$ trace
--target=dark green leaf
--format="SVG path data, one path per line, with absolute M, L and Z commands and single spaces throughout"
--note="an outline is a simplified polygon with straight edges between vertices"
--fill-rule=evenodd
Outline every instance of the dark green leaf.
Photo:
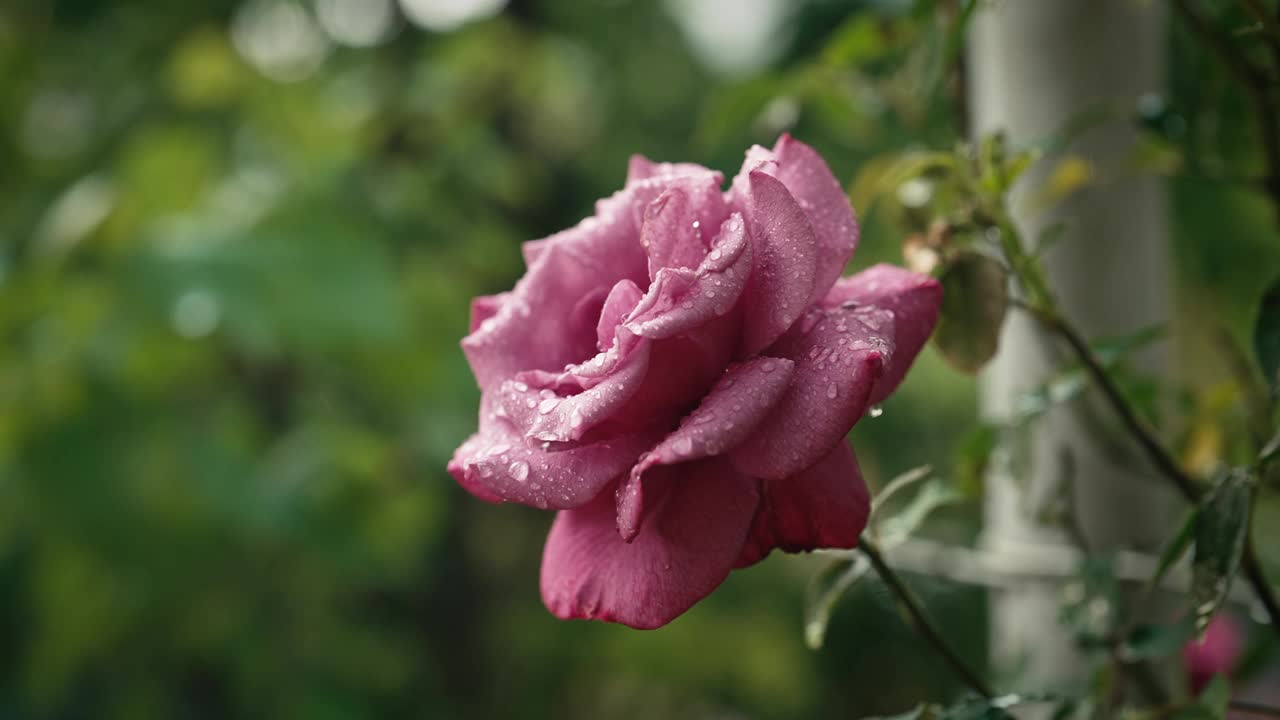
M 1188 511 L 1178 532 L 1166 546 L 1162 552 L 1156 571 L 1148 583 L 1148 592 L 1152 588 L 1158 586 L 1172 566 L 1185 554 L 1194 539 L 1200 512 L 1199 507 Z
M 1274 391 L 1280 392 L 1280 278 L 1270 285 L 1261 298 L 1254 333 L 1255 351 L 1264 376 Z
M 934 337 L 936 345 L 946 360 L 954 367 L 964 372 L 975 373 L 993 357 L 998 347 L 999 336 L 1008 303 L 1008 284 L 1006 268 L 985 255 L 969 252 L 962 254 L 953 260 L 941 276 L 944 294 L 939 323 Z
M 1188 615 L 1184 620 L 1171 624 L 1141 624 L 1134 628 L 1126 639 L 1122 649 L 1124 660 L 1135 661 L 1167 657 L 1179 652 L 1197 633 L 1193 615 Z
M 1248 529 L 1251 489 L 1251 479 L 1246 471 L 1239 469 L 1224 472 L 1202 503 L 1195 531 L 1196 546 L 1194 555 L 1192 592 L 1198 630 L 1203 631 L 1226 597 L 1232 580 L 1239 566 Z

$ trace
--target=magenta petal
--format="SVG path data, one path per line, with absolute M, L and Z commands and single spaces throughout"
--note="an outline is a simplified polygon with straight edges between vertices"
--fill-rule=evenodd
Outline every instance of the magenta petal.
M 614 285 L 603 305 L 597 325 L 597 347 L 603 351 L 614 345 L 616 329 L 626 315 L 632 312 L 644 294 L 637 285 L 629 280 L 623 280 Z
M 842 273 L 857 244 L 859 229 L 847 195 L 824 161 L 811 147 L 784 134 L 773 147 L 778 169 L 773 174 L 782 182 L 804 210 L 815 232 L 818 248 L 814 291 L 810 298 L 811 303 L 818 302 Z
M 891 335 L 892 317 L 889 312 L 871 307 L 859 308 L 813 308 L 793 329 L 768 351 L 770 355 L 794 360 L 796 365 L 791 387 L 771 414 L 744 443 L 729 454 L 737 468 L 755 477 L 779 479 L 793 475 L 816 462 L 840 442 L 869 406 L 873 391 L 893 353 Z
M 473 495 L 482 500 L 492 503 L 498 503 L 503 502 L 503 498 L 496 494 L 480 483 L 477 475 L 467 472 L 465 467 L 466 459 L 482 454 L 490 445 L 490 441 L 481 433 L 475 433 L 462 444 L 455 452 L 453 457 L 447 465 L 447 470 L 461 486 Z
M 526 267 L 532 267 L 543 252 L 557 236 L 536 240 L 527 241 L 521 244 L 521 251 Z
M 499 309 L 461 342 L 481 389 L 487 389 L 520 371 L 530 369 L 553 370 L 591 355 L 595 344 L 595 331 L 600 306 L 611 287 L 619 280 L 646 281 L 645 261 L 628 201 L 630 195 L 601 204 L 601 214 L 547 240 L 531 267 Z
M 559 513 L 548 536 L 542 563 L 541 587 L 544 603 L 556 617 L 605 620 L 643 629 L 657 628 L 673 620 L 722 583 L 740 555 L 759 500 L 755 481 L 735 471 L 727 462 L 712 460 L 666 468 L 654 482 L 654 504 L 647 523 L 632 543 L 625 543 L 616 532 L 614 506 L 610 493 L 604 493 L 584 507 Z
M 752 256 L 741 215 L 735 213 L 725 221 L 709 252 L 696 270 L 665 268 L 658 271 L 656 278 L 645 297 L 636 305 L 626 324 L 631 331 L 642 336 L 657 339 L 669 337 L 690 331 L 726 314 L 737 302 L 751 270 Z
M 671 185 L 646 208 L 641 229 L 640 241 L 648 256 L 649 277 L 653 279 L 662 268 L 697 268 L 707 253 L 709 239 L 729 215 L 720 190 L 722 178 L 719 174 L 708 172 L 674 179 Z
M 783 334 L 805 310 L 814 287 L 817 247 L 813 229 L 801 208 L 779 180 L 763 172 L 751 171 L 748 177 L 748 189 L 743 210 L 753 251 L 754 267 L 743 297 L 744 323 L 741 356 L 756 355 Z
M 890 311 L 893 315 L 893 358 L 872 394 L 872 404 L 880 403 L 896 389 L 932 333 L 938 319 L 942 296 L 942 286 L 935 278 L 890 265 L 879 264 L 853 276 L 840 279 L 823 300 L 824 305 L 832 307 L 849 302 Z
M 638 154 L 629 158 L 628 172 L 626 181 L 628 185 L 644 180 L 669 178 L 713 172 L 706 167 L 691 163 L 677 163 L 653 162 Z
M 750 535 L 737 564 L 739 568 L 757 562 L 775 548 L 788 552 L 800 552 L 823 548 L 854 548 L 867 523 L 870 509 L 870 498 L 853 453 L 846 443 L 841 442 L 816 464 L 787 479 L 763 481 L 761 501 Z
M 631 541 L 639 531 L 644 511 L 644 481 L 648 471 L 654 467 L 688 462 L 718 455 L 742 442 L 765 417 L 782 396 L 790 382 L 794 365 L 789 359 L 756 358 L 739 364 L 731 365 L 720 380 L 703 399 L 698 408 L 684 418 L 679 428 L 669 435 L 639 462 L 620 486 L 617 494 L 618 530 L 624 540 Z
M 511 423 L 529 439 L 553 442 L 569 442 L 579 440 L 590 430 L 616 413 L 636 394 L 649 371 L 652 341 L 636 337 L 622 326 L 616 330 L 616 339 L 608 349 L 587 362 L 569 367 L 562 373 L 535 371 L 519 373 L 515 379 L 503 382 L 498 391 L 498 399 Z
M 497 314 L 501 307 L 511 296 L 510 291 L 490 296 L 480 296 L 473 298 L 471 305 L 471 312 L 469 332 L 475 332 L 477 328 L 487 320 Z
M 543 508 L 558 509 L 577 507 L 589 501 L 634 463 L 639 455 L 655 441 L 652 435 L 630 434 L 595 443 L 562 450 L 529 445 L 516 429 L 500 416 L 481 421 L 481 430 L 456 451 L 448 466 L 449 472 L 462 486 L 483 499 L 491 501 L 502 500 Z

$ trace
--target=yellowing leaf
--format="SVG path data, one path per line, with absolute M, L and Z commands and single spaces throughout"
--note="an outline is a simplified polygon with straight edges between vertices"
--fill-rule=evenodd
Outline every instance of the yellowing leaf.
M 1046 185 L 1045 194 L 1047 201 L 1054 202 L 1062 200 L 1078 191 L 1095 180 L 1096 172 L 1092 163 L 1084 157 L 1070 155 L 1063 158 L 1054 169 L 1050 176 Z

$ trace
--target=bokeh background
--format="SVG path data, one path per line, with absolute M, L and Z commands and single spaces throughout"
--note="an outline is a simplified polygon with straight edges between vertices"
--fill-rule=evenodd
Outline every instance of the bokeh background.
M 948 148 L 966 133 L 956 3 L 937 0 L 5 0 L 0 14 L 0 718 L 481 718 L 753 718 L 846 717 L 895 711 L 957 689 L 941 664 L 901 623 L 883 592 L 870 583 L 840 603 L 822 651 L 804 646 L 801 597 L 817 560 L 778 555 L 743 573 L 666 629 L 650 632 L 552 619 L 538 599 L 537 573 L 549 513 L 482 504 L 458 489 L 443 469 L 454 447 L 474 429 L 478 394 L 457 343 L 466 332 L 469 298 L 506 289 L 523 270 L 518 244 L 573 224 L 623 182 L 628 154 L 705 163 L 733 174 L 747 146 L 788 131 L 821 150 L 859 203 L 865 233 L 851 268 L 900 258 L 903 217 L 876 207 L 866 179 L 885 153 L 916 147 Z M 1214 325 L 1244 337 L 1255 300 L 1280 263 L 1267 205 L 1246 189 L 1184 171 L 1187 147 L 1214 168 L 1253 164 L 1244 100 L 1211 59 L 1172 30 L 1173 92 L 1126 111 L 1150 130 L 1144 169 L 1173 175 L 1182 369 L 1188 417 L 1223 413 L 1223 363 L 1201 339 Z M 852 436 L 872 485 L 924 462 L 947 468 L 975 426 L 974 380 L 950 370 L 928 349 L 901 392 Z M 985 653 L 985 597 L 978 590 L 919 579 L 933 612 L 968 658 Z M 960 543 L 978 534 L 977 502 L 939 512 L 928 533 Z

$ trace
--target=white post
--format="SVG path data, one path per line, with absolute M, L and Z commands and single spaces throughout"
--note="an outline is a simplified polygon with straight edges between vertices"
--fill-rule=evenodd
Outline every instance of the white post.
M 1014 148 L 1036 143 L 1062 131 L 1085 111 L 1110 110 L 1106 120 L 1084 132 L 1065 152 L 1085 158 L 1092 167 L 1093 182 L 1066 200 L 1046 209 L 1041 201 L 1045 182 L 1061 157 L 1048 157 L 1029 172 L 1012 196 L 1014 219 L 1030 243 L 1047 227 L 1065 221 L 1066 229 L 1045 256 L 1051 284 L 1066 316 L 1090 338 L 1124 335 L 1170 318 L 1167 202 L 1160 180 L 1138 175 L 1131 162 L 1136 136 L 1133 118 L 1141 96 L 1162 91 L 1165 72 L 1166 15 L 1164 2 L 1136 0 L 1006 0 L 985 4 L 977 13 L 968 43 L 969 95 L 975 137 L 1002 129 Z M 1013 555 L 1026 548 L 1067 541 L 1061 530 L 1035 521 L 1035 512 L 1060 486 L 1069 467 L 1081 529 L 1092 548 L 1153 548 L 1171 531 L 1172 498 L 1138 458 L 1105 407 L 1093 401 L 1085 409 L 1057 407 L 1034 425 L 1025 445 L 1004 448 L 1013 463 L 998 463 L 989 478 L 984 541 L 995 553 Z M 1024 689 L 1076 688 L 1086 679 L 1070 633 L 1058 625 L 1064 587 L 1037 581 L 992 596 L 992 648 L 998 669 L 1010 671 Z M 1012 309 L 1001 338 L 1001 350 L 982 378 L 983 413 L 996 420 L 1010 417 L 1014 399 L 1045 381 L 1057 366 L 1053 347 L 1024 314 Z M 1151 370 L 1162 366 L 1158 352 L 1141 356 Z M 1117 462 L 1116 442 L 1124 458 Z

